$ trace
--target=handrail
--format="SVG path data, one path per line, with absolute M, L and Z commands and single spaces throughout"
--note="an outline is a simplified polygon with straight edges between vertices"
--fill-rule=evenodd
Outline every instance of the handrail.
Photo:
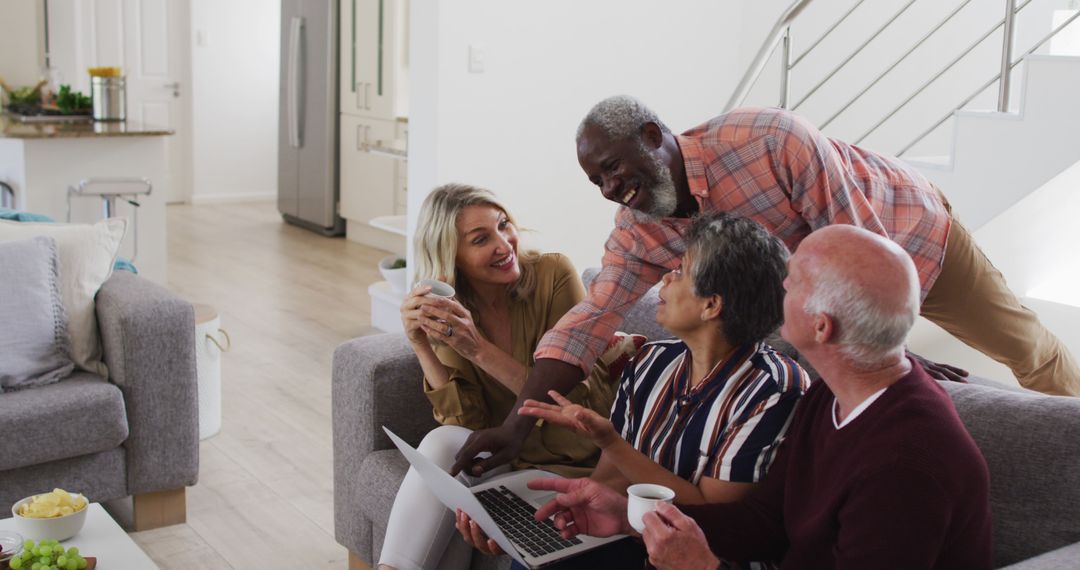
M 743 102 L 754 84 L 757 80 L 782 37 L 784 31 L 813 0 L 795 0 L 780 17 L 768 35 L 724 108 L 725 113 Z
M 1005 24 L 1006 19 L 1002 18 L 994 27 L 989 30 L 951 61 L 943 67 L 902 102 L 883 118 L 876 123 L 855 140 L 853 144 L 857 145 L 880 127 L 951 68 L 990 36 Z
M 927 136 L 972 100 L 995 82 L 1002 78 L 1003 73 L 999 73 L 985 83 L 937 122 L 900 150 L 896 156 L 902 155 Z M 1063 29 L 1070 24 L 1080 16 L 1080 10 L 1067 19 L 1030 48 L 1023 54 L 1008 65 L 1009 72 L 1025 58 L 1033 53 Z
M 1014 22 L 1017 11 L 1015 4 L 1015 0 L 1006 0 L 1006 9 L 1004 22 L 1001 67 L 1001 71 L 999 76 L 1005 78 L 999 83 L 998 112 L 1008 112 L 1010 93 L 1010 83 L 1008 74 L 1011 69 L 1012 54 L 1014 39 Z
M 789 63 L 791 58 L 792 46 L 790 32 L 790 27 L 786 27 L 782 36 L 781 59 L 781 66 L 786 69 L 790 69 Z M 779 107 L 783 108 L 787 107 L 790 94 L 790 74 L 785 72 L 781 74 L 780 90 Z
M 866 93 L 910 55 L 935 33 L 973 0 L 963 0 L 948 16 L 928 32 L 910 48 L 857 94 L 849 100 L 838 110 L 817 128 L 823 130 Z
M 1008 112 L 1011 87 L 1008 73 L 1021 61 L 1043 45 L 1080 16 L 1080 11 L 1072 15 L 1014 61 L 1012 53 L 1015 36 L 1014 26 L 1016 15 L 1034 0 L 1025 0 L 1017 7 L 1017 0 L 1005 0 L 1005 15 L 999 22 L 938 71 L 882 118 L 852 142 L 859 144 L 894 116 L 999 29 L 1003 27 L 1001 71 L 897 153 L 902 155 L 927 136 L 996 81 L 1000 81 L 997 108 L 999 112 Z M 791 48 L 791 25 L 813 0 L 796 0 L 785 11 L 773 26 L 724 108 L 726 112 L 743 103 L 778 46 L 782 43 L 780 89 L 780 107 L 788 108 L 791 71 L 865 1 L 859 0 L 834 22 L 804 51 L 792 61 Z M 819 128 L 824 129 L 848 109 L 968 5 L 972 0 L 961 0 L 960 4 L 926 33 L 904 53 L 821 124 Z M 908 0 L 892 17 L 809 90 L 790 109 L 797 109 L 902 15 L 917 0 Z
M 828 36 L 852 14 L 865 0 L 858 0 L 848 11 L 835 22 L 788 66 L 789 70 L 796 66 L 808 55 Z
M 914 4 L 916 0 L 908 0 L 908 2 L 903 6 L 887 21 L 882 25 L 868 38 L 845 59 L 835 67 L 821 80 L 802 97 L 796 104 L 792 106 L 792 110 L 796 109 L 800 106 L 822 87 L 822 86 L 860 53 L 888 27 Z

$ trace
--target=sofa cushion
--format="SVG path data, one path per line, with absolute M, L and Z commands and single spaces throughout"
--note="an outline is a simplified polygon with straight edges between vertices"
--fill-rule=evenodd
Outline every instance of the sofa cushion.
M 0 328 L 0 392 L 43 385 L 58 381 L 72 371 L 74 364 L 70 358 L 67 331 L 67 317 L 61 296 L 59 280 L 60 266 L 55 240 L 47 237 L 36 237 L 23 241 L 0 243 L 0 296 L 0 314 L 3 320 Z
M 62 381 L 44 386 L 6 393 L 0 399 L 0 471 L 103 451 L 119 446 L 128 437 L 128 423 L 122 395 L 118 387 L 93 374 L 78 372 Z
M 961 418 L 986 459 L 990 474 L 995 566 L 1003 566 L 1080 541 L 1080 446 L 1080 399 L 951 382 L 940 382 L 952 398 Z
M 16 241 L 38 236 L 48 236 L 55 239 L 60 259 L 61 293 L 69 320 L 68 333 L 71 343 L 71 358 L 80 369 L 107 377 L 107 370 L 103 362 L 95 312 L 94 297 L 111 272 L 126 230 L 126 220 L 119 218 L 111 218 L 92 225 L 80 224 L 20 223 L 0 220 L 0 242 Z

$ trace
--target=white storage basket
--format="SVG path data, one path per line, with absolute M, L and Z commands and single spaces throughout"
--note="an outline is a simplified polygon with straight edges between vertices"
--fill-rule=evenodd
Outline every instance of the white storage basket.
M 218 433 L 222 425 L 221 392 L 221 354 L 231 349 L 231 341 L 225 331 L 220 328 L 220 318 L 215 309 L 207 305 L 195 304 L 196 365 L 198 382 L 199 424 L 200 439 L 206 439 Z

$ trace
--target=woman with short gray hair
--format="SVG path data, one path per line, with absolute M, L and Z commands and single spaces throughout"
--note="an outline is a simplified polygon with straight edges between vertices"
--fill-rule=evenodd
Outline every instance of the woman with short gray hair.
M 735 502 L 762 480 L 775 457 L 798 399 L 809 386 L 809 376 L 795 361 L 773 350 L 763 340 L 782 322 L 787 250 L 781 241 L 752 220 L 715 211 L 694 218 L 686 233 L 687 248 L 680 268 L 663 276 L 656 319 L 678 339 L 647 343 L 625 369 L 610 419 L 573 403 L 552 391 L 554 405 L 527 399 L 518 413 L 568 427 L 595 442 L 603 452 L 592 478 L 623 494 L 632 484 L 653 483 L 671 487 L 679 504 Z M 622 567 L 640 566 L 647 556 L 641 543 L 623 540 L 568 560 L 557 568 Z M 481 535 L 465 538 L 485 549 Z

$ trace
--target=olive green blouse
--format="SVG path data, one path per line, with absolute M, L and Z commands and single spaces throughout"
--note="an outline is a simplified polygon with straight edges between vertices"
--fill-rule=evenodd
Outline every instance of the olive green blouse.
M 517 398 L 514 393 L 480 368 L 445 345 L 437 345 L 434 352 L 447 369 L 450 381 L 440 389 L 432 389 L 425 378 L 424 389 L 433 406 L 435 420 L 446 425 L 458 425 L 475 430 L 499 426 L 511 411 Z M 534 350 L 544 333 L 553 327 L 560 318 L 584 297 L 584 288 L 574 267 L 568 258 L 560 254 L 542 254 L 535 262 L 537 285 L 530 299 L 516 299 L 511 306 L 512 357 L 531 370 Z M 540 420 L 529 435 L 517 460 L 511 464 L 514 469 L 538 468 L 569 477 L 587 476 L 599 459 L 599 450 L 590 439 L 579 436 L 571 430 L 546 423 Z M 590 375 L 566 396 L 572 401 L 589 407 L 605 417 L 609 416 L 619 378 L 610 379 L 601 358 Z

